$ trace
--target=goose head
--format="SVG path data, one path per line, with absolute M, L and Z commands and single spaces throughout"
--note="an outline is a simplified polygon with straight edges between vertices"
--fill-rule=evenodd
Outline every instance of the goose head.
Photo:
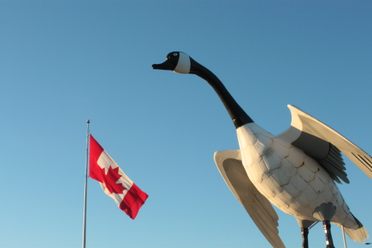
M 191 73 L 191 68 L 192 64 L 196 63 L 190 56 L 185 53 L 178 51 L 173 51 L 175 52 L 171 52 L 166 56 L 166 60 L 163 63 L 159 64 L 154 64 L 152 65 L 153 69 L 174 71 L 178 73 L 186 74 Z
M 222 83 L 215 74 L 205 67 L 196 61 L 184 52 L 176 51 L 168 53 L 164 62 L 160 64 L 152 64 L 153 69 L 174 71 L 178 73 L 187 74 L 194 74 L 202 78 L 208 82 L 216 92 L 220 98 L 232 120 L 236 128 L 237 128 L 253 121 L 239 105 L 231 95 Z

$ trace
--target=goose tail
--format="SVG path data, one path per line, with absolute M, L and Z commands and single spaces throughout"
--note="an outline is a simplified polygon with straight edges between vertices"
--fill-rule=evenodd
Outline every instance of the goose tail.
M 368 232 L 367 230 L 358 219 L 354 216 L 354 218 L 359 227 L 355 228 L 352 228 L 344 227 L 345 232 L 346 232 L 351 239 L 357 242 L 361 243 L 367 239 L 368 237 Z

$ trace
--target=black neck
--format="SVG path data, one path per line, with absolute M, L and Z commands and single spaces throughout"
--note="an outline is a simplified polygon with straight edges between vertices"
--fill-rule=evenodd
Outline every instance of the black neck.
M 223 103 L 231 118 L 236 128 L 238 128 L 248 123 L 252 123 L 253 121 L 234 99 L 222 83 L 212 72 L 203 66 L 198 63 L 194 60 L 190 63 L 192 64 L 191 68 L 190 73 L 195 74 L 204 79 L 211 85 L 216 92 Z

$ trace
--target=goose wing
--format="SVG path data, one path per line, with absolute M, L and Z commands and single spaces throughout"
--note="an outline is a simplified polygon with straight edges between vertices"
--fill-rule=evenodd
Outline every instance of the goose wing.
M 255 223 L 273 247 L 280 248 L 285 247 L 278 233 L 278 217 L 270 202 L 262 195 L 257 190 L 248 177 L 241 161 L 240 151 L 228 151 L 216 152 L 214 155 L 214 160 L 224 180 L 234 195 L 244 207 Z
M 288 106 L 292 116 L 291 127 L 285 132 L 277 137 L 280 138 L 303 150 L 308 155 L 317 160 L 328 172 L 333 179 L 338 182 L 342 180 L 347 183 L 349 182 L 347 177 L 345 165 L 342 159 L 341 152 L 359 167 L 368 177 L 372 178 L 372 160 L 371 156 L 336 131 L 320 121 L 290 104 Z

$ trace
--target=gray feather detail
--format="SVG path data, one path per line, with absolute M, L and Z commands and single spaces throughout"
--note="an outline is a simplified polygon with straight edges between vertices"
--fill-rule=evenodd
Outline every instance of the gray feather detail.
M 342 157 L 341 152 L 337 147 L 331 144 L 329 144 L 329 150 L 328 155 L 324 158 L 320 159 L 316 159 L 322 167 L 327 171 L 333 180 L 339 183 L 346 182 L 344 183 L 348 183 L 350 182 L 347 176 L 345 165 L 345 164 Z

